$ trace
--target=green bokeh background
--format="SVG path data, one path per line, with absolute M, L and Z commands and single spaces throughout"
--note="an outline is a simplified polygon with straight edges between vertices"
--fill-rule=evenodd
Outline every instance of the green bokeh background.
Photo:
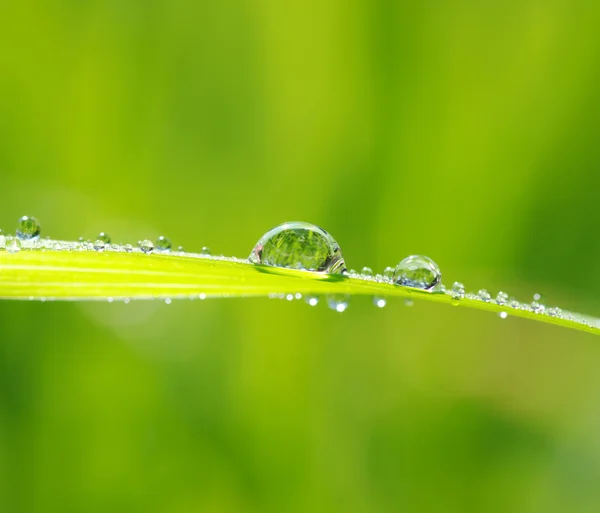
M 468 289 L 505 290 L 523 300 L 539 291 L 547 304 L 593 313 L 600 311 L 600 239 L 598 235 L 600 174 L 600 4 L 567 0 L 488 2 L 397 2 L 386 0 L 222 1 L 146 0 L 0 2 L 0 226 L 10 231 L 21 214 L 37 215 L 46 235 L 58 238 L 92 237 L 103 229 L 123 243 L 164 234 L 193 252 L 208 244 L 217 254 L 245 256 L 262 233 L 285 220 L 319 223 L 337 238 L 350 267 L 370 266 L 379 271 L 411 253 L 428 254 L 442 267 L 445 283 L 462 280 Z M 397 299 L 381 310 L 359 297 L 344 315 L 302 303 L 259 299 L 120 304 L 0 303 L 0 512 L 232 512 L 528 512 L 598 512 L 600 506 L 600 339 L 557 327 L 421 302 L 408 309 Z

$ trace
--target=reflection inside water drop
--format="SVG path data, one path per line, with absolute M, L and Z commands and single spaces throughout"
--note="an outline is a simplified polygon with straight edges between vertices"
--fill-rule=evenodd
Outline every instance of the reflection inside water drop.
M 394 282 L 400 285 L 428 290 L 433 289 L 441 280 L 441 271 L 435 262 L 427 256 L 419 255 L 411 255 L 400 262 L 394 272 Z
M 332 273 L 342 273 L 345 268 L 345 263 L 339 246 L 333 237 L 320 227 L 305 222 L 290 222 L 279 226 L 269 231 L 257 242 L 248 259 L 252 263 L 292 269 Z

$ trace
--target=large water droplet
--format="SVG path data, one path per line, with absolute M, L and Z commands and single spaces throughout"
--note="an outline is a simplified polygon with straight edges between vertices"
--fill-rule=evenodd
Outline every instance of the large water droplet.
M 39 223 L 36 218 L 29 216 L 22 216 L 18 221 L 16 230 L 16 234 L 19 239 L 24 240 L 29 240 L 38 238 L 41 232 L 41 227 Z
M 257 243 L 247 259 L 253 263 L 285 268 L 305 270 L 317 272 L 340 273 L 344 271 L 345 265 L 339 246 L 333 237 L 320 227 L 311 224 L 302 222 L 289 222 L 281 225 L 267 232 Z
M 427 256 L 417 255 L 412 255 L 401 261 L 397 266 L 394 273 L 394 282 L 400 285 L 429 290 L 435 287 L 441 281 L 441 271 L 435 262 Z

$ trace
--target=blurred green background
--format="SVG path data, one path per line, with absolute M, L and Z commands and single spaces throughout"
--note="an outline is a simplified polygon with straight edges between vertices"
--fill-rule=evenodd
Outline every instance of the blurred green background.
M 215 253 L 245 257 L 263 232 L 288 219 L 321 224 L 337 238 L 350 267 L 370 266 L 379 271 L 411 253 L 429 254 L 442 268 L 445 283 L 462 280 L 468 289 L 506 290 L 523 301 L 540 292 L 547 304 L 597 314 L 600 310 L 600 238 L 596 237 L 600 159 L 600 6 L 593 2 L 559 0 L 500 2 L 396 2 L 388 0 L 221 1 L 135 0 L 0 1 L 0 227 L 10 231 L 21 214 L 38 216 L 45 236 L 70 239 L 106 231 L 123 243 L 164 234 L 193 252 L 208 244 Z M 287 512 L 596 512 L 600 510 L 600 339 L 552 326 L 427 303 L 407 307 L 398 299 L 380 311 L 366 299 L 354 299 L 344 315 L 296 302 L 250 299 L 121 304 L 0 303 L 0 512 Z

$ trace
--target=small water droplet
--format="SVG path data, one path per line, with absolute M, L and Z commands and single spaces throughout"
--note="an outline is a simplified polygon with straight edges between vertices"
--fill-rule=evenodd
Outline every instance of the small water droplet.
M 108 297 L 107 300 L 108 303 L 112 303 L 114 300 L 114 298 L 112 297 Z
M 5 248 L 8 253 L 10 253 L 14 254 L 19 252 L 21 248 L 21 243 L 19 239 L 15 237 L 9 236 L 8 235 L 5 239 Z
M 96 241 L 101 241 L 105 244 L 110 244 L 112 239 L 111 238 L 108 234 L 104 232 L 100 232 L 96 238 Z
M 411 255 L 400 262 L 396 267 L 394 274 L 394 282 L 400 285 L 427 290 L 434 288 L 441 280 L 441 271 L 435 262 L 427 256 L 419 255 Z
M 501 305 L 505 304 L 508 300 L 509 297 L 507 293 L 501 291 L 497 293 L 496 299 L 496 303 L 500 305 Z
M 337 273 L 342 273 L 346 267 L 338 244 L 332 236 L 318 226 L 302 222 L 292 222 L 283 224 L 269 231 L 257 243 L 248 258 L 251 263 L 287 268 L 318 272 Z
M 365 266 L 365 267 L 362 268 L 361 273 L 362 275 L 369 276 L 373 276 L 373 270 L 370 268 Z
M 562 317 L 562 312 L 561 308 L 557 307 L 552 307 L 554 308 L 549 308 L 547 311 L 548 315 L 552 316 L 553 317 Z
M 16 230 L 16 234 L 19 239 L 24 240 L 30 240 L 39 238 L 41 231 L 41 227 L 39 223 L 36 218 L 29 216 L 22 216 L 18 221 Z
M 381 297 L 374 297 L 373 300 L 374 305 L 380 308 L 384 308 L 386 306 L 387 302 L 387 301 L 385 298 Z
M 94 250 L 99 251 L 104 251 L 106 245 L 104 241 L 99 239 L 95 241 L 93 245 Z
M 166 298 L 165 300 L 165 304 L 170 305 L 172 303 L 172 299 L 170 298 Z
M 305 302 L 309 305 L 314 307 L 315 306 L 319 303 L 319 298 L 316 296 L 308 295 L 306 296 L 305 297 Z
M 158 251 L 168 251 L 172 248 L 172 244 L 170 239 L 164 236 L 159 236 L 156 241 L 155 244 L 155 249 Z
M 140 249 L 145 253 L 150 253 L 154 250 L 154 246 L 152 242 L 151 241 L 146 239 L 147 240 L 140 241 L 139 244 Z
M 499 313 L 500 318 L 505 319 L 508 317 L 508 313 L 504 311 Z
M 454 282 L 454 283 L 452 287 L 451 295 L 452 301 L 450 302 L 456 306 L 460 300 L 464 298 L 465 294 L 465 289 L 463 284 L 459 282 Z
M 125 303 L 123 304 L 129 304 L 130 302 L 130 298 L 124 298 L 123 302 Z
M 207 296 L 205 293 L 200 293 L 198 297 L 199 297 L 200 300 L 205 300 Z
M 202 247 L 201 252 L 202 255 L 211 255 L 211 251 L 210 248 L 205 246 L 206 247 Z
M 385 268 L 382 274 L 385 279 L 390 282 L 393 282 L 394 274 L 394 268 L 389 266 Z
M 301 300 L 303 296 L 302 295 L 301 293 L 296 293 L 294 296 L 296 300 Z
M 541 295 L 539 293 L 535 293 L 533 296 L 534 301 L 536 301 L 536 302 L 540 300 L 541 299 Z
M 545 312 L 545 306 L 535 301 L 533 302 L 532 302 L 530 306 L 533 312 L 540 314 Z
M 491 300 L 491 296 L 486 289 L 481 289 L 478 293 L 478 298 L 483 301 L 486 302 L 492 301 Z
M 511 300 L 507 303 L 509 307 L 513 308 L 514 309 L 518 309 L 522 306 L 521 305 L 518 301 L 513 299 L 514 300 Z
M 332 295 L 327 297 L 327 301 L 329 308 L 335 310 L 340 313 L 345 311 L 348 307 L 349 303 L 349 299 L 347 295 Z
M 130 244 L 125 244 L 123 247 L 124 251 L 127 252 L 131 252 L 133 250 L 133 246 Z
M 286 298 L 289 301 L 293 301 L 294 299 L 294 295 L 292 294 L 288 294 L 287 293 Z

